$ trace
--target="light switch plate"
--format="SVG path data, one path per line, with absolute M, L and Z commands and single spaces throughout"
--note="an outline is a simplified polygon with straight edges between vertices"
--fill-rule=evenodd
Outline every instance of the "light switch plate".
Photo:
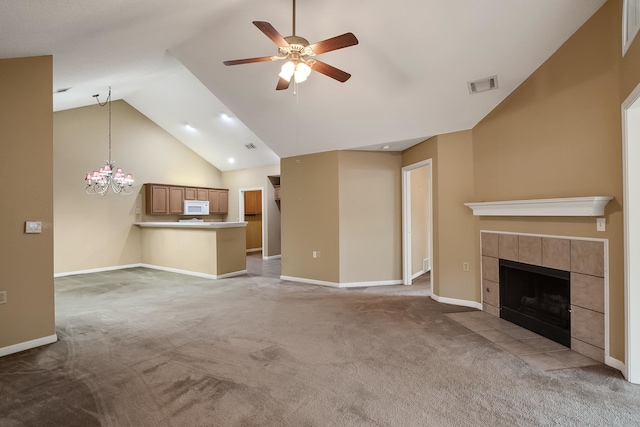
M 0 291 L 0 304 L 4 304 L 7 303 L 7 292 L 5 291 Z
M 25 224 L 25 233 L 30 234 L 38 233 L 42 233 L 42 222 L 40 221 L 26 221 Z

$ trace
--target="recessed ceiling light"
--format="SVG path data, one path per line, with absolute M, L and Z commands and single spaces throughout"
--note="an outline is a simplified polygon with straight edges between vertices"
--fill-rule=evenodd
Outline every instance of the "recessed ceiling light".
M 232 164 L 235 163 L 235 159 L 234 158 L 230 158 L 229 157 L 228 162 Z
M 68 88 L 62 88 L 55 91 L 54 90 L 54 94 L 63 93 L 71 89 L 71 87 L 66 87 Z
M 383 150 L 387 150 L 391 147 L 388 145 L 384 145 L 379 149 Z
M 191 132 L 195 132 L 196 130 L 196 128 L 195 128 L 191 125 L 189 123 L 185 123 L 184 126 L 185 129 Z
M 229 116 L 229 115 L 225 113 L 221 113 L 220 116 L 223 120 L 227 121 L 231 120 L 231 116 Z

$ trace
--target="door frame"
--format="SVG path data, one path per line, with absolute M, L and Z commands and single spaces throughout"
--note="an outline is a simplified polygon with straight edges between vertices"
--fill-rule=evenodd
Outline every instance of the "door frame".
M 261 191 L 262 217 L 261 226 L 262 242 L 262 257 L 268 256 L 267 251 L 268 245 L 266 229 L 266 226 L 268 218 L 268 213 L 266 212 L 265 195 L 264 187 L 250 187 L 246 188 L 239 188 L 239 221 L 244 221 L 245 212 L 244 205 L 244 193 L 248 191 Z
M 622 104 L 623 184 L 624 260 L 625 329 L 625 368 L 623 372 L 627 380 L 632 383 L 640 384 L 640 312 L 636 309 L 640 304 L 640 267 L 631 261 L 640 259 L 640 227 L 637 222 L 632 224 L 632 217 L 640 217 L 640 171 L 632 161 L 640 159 L 640 83 Z M 635 127 L 632 123 L 638 123 Z
M 411 245 L 411 189 L 410 172 L 421 167 L 431 166 L 429 172 L 429 238 L 430 280 L 431 289 L 433 290 L 433 281 L 435 265 L 434 261 L 433 244 L 433 174 L 432 159 L 428 159 L 403 167 L 402 170 L 402 267 L 402 280 L 404 285 L 412 285 L 412 262 L 411 258 L 412 254 Z

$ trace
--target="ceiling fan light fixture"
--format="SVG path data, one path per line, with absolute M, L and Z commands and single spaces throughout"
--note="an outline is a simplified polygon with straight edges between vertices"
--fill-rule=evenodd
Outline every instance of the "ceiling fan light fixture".
M 294 74 L 296 68 L 295 64 L 291 61 L 287 61 L 281 68 L 281 72 L 279 73 L 279 77 L 280 77 L 288 82 L 292 79 L 291 78 Z
M 305 63 L 301 62 L 296 65 L 295 70 L 294 78 L 296 83 L 300 83 L 305 81 L 307 79 L 311 72 L 311 67 Z

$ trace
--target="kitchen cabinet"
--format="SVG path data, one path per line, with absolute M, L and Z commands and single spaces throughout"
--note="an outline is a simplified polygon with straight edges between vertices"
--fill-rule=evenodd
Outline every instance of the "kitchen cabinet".
M 244 191 L 244 211 L 245 215 L 258 215 L 262 213 L 262 208 L 261 191 Z
M 145 211 L 147 215 L 154 215 L 183 214 L 184 200 L 201 200 L 210 202 L 210 214 L 226 214 L 228 211 L 228 189 L 199 188 L 193 187 L 176 186 L 161 184 L 147 184 L 145 186 Z
M 210 213 L 228 213 L 228 190 L 218 189 L 208 189 L 208 196 Z
M 184 197 L 184 189 L 181 187 L 175 187 L 166 185 L 148 184 L 145 187 L 146 209 L 146 213 L 150 215 L 171 214 L 182 213 Z

